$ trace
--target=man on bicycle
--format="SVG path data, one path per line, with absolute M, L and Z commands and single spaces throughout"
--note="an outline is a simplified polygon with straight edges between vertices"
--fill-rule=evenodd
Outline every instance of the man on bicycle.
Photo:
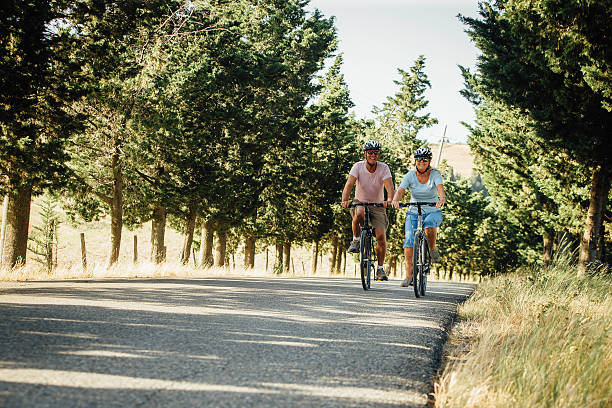
M 364 155 L 364 160 L 354 164 L 350 172 L 342 194 L 342 207 L 346 209 L 350 204 L 349 200 L 353 186 L 357 184 L 354 202 L 383 203 L 383 207 L 370 207 L 370 219 L 375 233 L 377 245 L 376 251 L 378 264 L 376 279 L 381 280 L 389 280 L 383 268 L 386 251 L 386 230 L 388 226 L 388 221 L 386 210 L 388 202 L 384 200 L 383 186 L 387 191 L 388 198 L 394 197 L 394 187 L 390 170 L 387 164 L 378 161 L 381 149 L 381 143 L 372 140 L 365 143 L 363 147 Z M 360 229 L 365 220 L 365 207 L 351 208 L 353 239 L 347 251 L 355 254 L 359 252 L 359 243 Z

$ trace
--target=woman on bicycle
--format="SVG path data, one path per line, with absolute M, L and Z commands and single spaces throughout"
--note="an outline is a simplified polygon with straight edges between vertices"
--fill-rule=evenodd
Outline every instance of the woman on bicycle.
M 420 147 L 414 152 L 415 169 L 409 171 L 404 177 L 393 199 L 392 204 L 394 208 L 399 209 L 399 202 L 408 188 L 410 192 L 410 201 L 415 202 L 436 202 L 436 207 L 422 206 L 423 224 L 431 252 L 431 258 L 433 262 L 439 262 L 441 258 L 436 246 L 437 229 L 442 223 L 442 213 L 441 209 L 445 203 L 445 195 L 441 173 L 430 166 L 432 155 L 431 149 L 425 147 Z M 406 214 L 404 250 L 406 269 L 406 278 L 401 284 L 402 288 L 412 285 L 413 271 L 412 263 L 414 242 L 414 234 L 417 227 L 417 208 L 413 205 Z

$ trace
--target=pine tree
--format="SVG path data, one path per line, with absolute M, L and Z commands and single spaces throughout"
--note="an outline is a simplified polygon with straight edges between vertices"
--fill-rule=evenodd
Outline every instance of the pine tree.
M 482 90 L 490 99 L 523 109 L 530 114 L 538 141 L 549 150 L 560 152 L 586 165 L 591 176 L 590 200 L 581 241 L 580 264 L 582 272 L 604 249 L 597 247 L 610 185 L 610 153 L 612 149 L 609 135 L 612 116 L 610 108 L 610 56 L 611 50 L 607 26 L 612 10 L 611 2 L 583 1 L 505 0 L 492 3 L 482 2 L 480 10 L 482 20 L 464 17 L 462 21 L 468 26 L 468 33 L 483 53 L 477 66 L 482 79 Z
M 0 9 L 0 131 L 0 194 L 9 196 L 7 228 L 0 265 L 10 268 L 20 263 L 25 263 L 31 200 L 32 196 L 40 194 L 48 187 L 61 185 L 66 179 L 65 163 L 67 158 L 64 148 L 66 140 L 78 126 L 75 116 L 66 110 L 66 106 L 76 97 L 78 89 L 75 85 L 75 75 L 80 66 L 70 64 L 67 60 L 74 35 L 61 24 L 69 3 L 62 1 L 45 1 L 27 2 L 7 0 Z

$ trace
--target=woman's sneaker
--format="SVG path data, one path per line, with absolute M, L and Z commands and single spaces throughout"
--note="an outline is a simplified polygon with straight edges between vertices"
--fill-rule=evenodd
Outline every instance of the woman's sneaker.
M 377 268 L 376 276 L 376 280 L 385 281 L 389 280 L 388 279 L 388 277 L 385 272 L 383 268 Z
M 431 253 L 431 259 L 433 263 L 439 263 L 441 259 L 440 255 L 438 250 L 432 250 Z
M 353 239 L 348 249 L 348 252 L 351 253 L 359 253 L 360 242 L 357 240 Z
M 401 282 L 400 286 L 403 287 L 408 287 L 413 285 L 412 279 L 411 279 L 407 277 Z

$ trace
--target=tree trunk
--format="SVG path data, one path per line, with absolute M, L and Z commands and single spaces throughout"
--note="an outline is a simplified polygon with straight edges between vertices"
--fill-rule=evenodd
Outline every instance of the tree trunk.
M 186 218 L 185 223 L 185 232 L 180 262 L 185 265 L 189 263 L 191 253 L 191 249 L 193 241 L 195 226 L 197 216 L 198 204 L 194 202 L 189 208 L 189 212 Z
M 335 234 L 333 237 L 332 235 L 332 251 L 329 259 L 330 261 L 330 273 L 334 273 L 336 269 L 336 261 L 338 249 L 338 238 Z
M 604 263 L 607 258 L 607 255 L 605 239 L 605 226 L 603 216 L 602 219 L 602 223 L 600 227 L 599 240 L 598 246 L 599 256 L 600 258 Z
M 543 254 L 542 259 L 544 269 L 550 265 L 552 258 L 552 254 L 554 241 L 555 231 L 548 229 L 544 231 L 543 238 Z
M 202 268 L 210 268 L 213 264 L 213 236 L 214 230 L 213 225 L 211 221 L 207 221 L 203 223 L 201 231 L 200 263 Z
M 255 265 L 255 248 L 256 240 L 254 236 L 250 234 L 246 237 L 245 244 L 245 248 L 244 269 L 253 269 Z
M 27 246 L 32 190 L 32 186 L 20 186 L 9 194 L 6 213 L 5 229 L 2 252 L 2 259 L 0 259 L 0 264 L 2 267 L 9 268 L 25 264 L 27 252 Z
M 290 272 L 290 268 L 291 262 L 290 263 L 291 257 L 291 242 L 286 242 L 284 243 L 283 244 L 283 263 L 284 261 L 283 269 L 284 273 L 288 273 Z
M 155 205 L 153 211 L 151 237 L 151 262 L 158 264 L 166 260 L 164 251 L 165 241 L 166 209 L 159 203 Z
M 215 266 L 220 267 L 225 267 L 226 263 L 227 236 L 226 230 L 217 229 L 217 241 L 215 259 L 216 261 Z
M 389 260 L 389 274 L 392 276 L 396 276 L 397 272 L 397 263 L 398 257 L 395 255 L 393 255 Z
M 121 153 L 119 147 L 117 147 L 114 152 L 112 158 L 113 184 L 113 193 L 110 200 L 111 226 L 111 245 L 107 263 L 109 267 L 117 263 L 119 258 L 123 223 L 123 179 L 121 159 Z
M 274 273 L 278 274 L 282 273 L 283 269 L 283 245 L 280 243 L 276 243 L 275 247 L 276 257 L 274 267 L 273 269 Z
M 338 248 L 336 251 L 335 271 L 335 273 L 340 274 L 342 270 L 342 256 L 345 251 L 340 250 L 341 241 L 342 240 L 338 239 Z
M 609 192 L 610 184 L 608 169 L 599 165 L 595 170 L 593 174 L 592 180 L 590 201 L 585 224 L 585 229 L 581 240 L 580 249 L 578 274 L 583 275 L 591 263 L 598 259 L 598 253 L 597 248 L 605 203 Z
M 315 275 L 317 271 L 317 266 L 319 247 L 319 243 L 320 242 L 317 241 L 313 242 L 312 264 L 312 274 Z

